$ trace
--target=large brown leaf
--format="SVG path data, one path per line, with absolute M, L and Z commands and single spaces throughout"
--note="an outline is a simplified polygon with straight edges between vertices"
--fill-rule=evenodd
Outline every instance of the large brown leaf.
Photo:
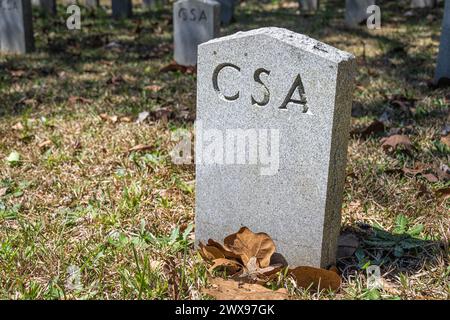
M 219 300 L 285 300 L 290 299 L 286 289 L 281 289 L 274 291 L 257 284 L 240 283 L 240 282 L 232 280 L 225 280 L 221 278 L 210 279 L 211 288 L 205 288 L 201 289 L 202 293 L 209 295 Z
M 265 233 L 254 233 L 246 227 L 242 227 L 237 233 L 227 236 L 224 240 L 224 245 L 226 249 L 238 255 L 241 259 L 244 265 L 247 265 L 249 261 L 252 257 L 256 257 L 259 267 L 264 268 L 270 266 L 270 259 L 275 250 L 275 245 L 272 239 Z
M 289 273 L 294 276 L 298 286 L 306 289 L 317 290 L 329 289 L 335 291 L 340 287 L 341 281 L 340 276 L 334 271 L 322 269 L 306 266 L 300 266 L 293 269 L 289 270 Z
M 240 259 L 239 255 L 236 254 L 231 251 L 227 250 L 223 245 L 217 242 L 212 239 L 209 239 L 207 245 L 215 247 L 221 251 L 226 258 Z
M 396 134 L 389 137 L 383 138 L 381 140 L 382 146 L 384 150 L 395 150 L 402 146 L 405 150 L 410 151 L 411 151 L 413 147 L 411 142 L 408 136 L 404 135 L 400 135 Z
M 224 254 L 217 248 L 213 246 L 206 246 L 202 243 L 200 241 L 199 246 L 199 252 L 203 259 L 207 261 L 212 261 L 216 259 L 223 258 L 225 258 Z

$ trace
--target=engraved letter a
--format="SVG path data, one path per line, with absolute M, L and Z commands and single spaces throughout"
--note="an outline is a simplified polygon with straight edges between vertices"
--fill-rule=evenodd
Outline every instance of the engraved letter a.
M 303 83 L 299 73 L 298 74 L 285 99 L 281 106 L 280 105 L 279 109 L 287 109 L 287 105 L 290 103 L 300 104 L 303 108 L 303 113 L 306 113 L 308 110 L 307 104 L 307 100 Z M 296 90 L 298 90 L 299 98 L 300 96 L 299 100 L 295 99 L 293 99 L 293 96 Z

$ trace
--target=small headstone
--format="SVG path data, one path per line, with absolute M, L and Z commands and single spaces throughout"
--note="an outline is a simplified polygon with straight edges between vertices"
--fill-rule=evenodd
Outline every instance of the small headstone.
M 56 0 L 32 0 L 32 5 L 41 9 L 44 13 L 52 15 L 56 14 L 57 11 Z
M 432 8 L 436 7 L 437 3 L 437 0 L 412 0 L 410 5 L 412 9 L 413 8 Z
M 220 11 L 220 19 L 222 24 L 225 25 L 229 25 L 234 17 L 235 5 L 235 1 L 237 0 L 215 0 L 220 3 L 221 6 Z
M 335 261 L 340 223 L 352 97 L 354 85 L 355 63 L 352 55 L 303 35 L 279 28 L 262 28 L 209 41 L 199 46 L 196 137 L 196 241 L 206 242 L 210 238 L 219 240 L 245 226 L 256 232 L 266 232 L 274 239 L 279 253 L 292 265 L 327 266 Z
M 186 66 L 193 66 L 197 64 L 197 49 L 198 45 L 219 36 L 220 32 L 220 5 L 218 2 L 209 0 L 180 0 L 175 3 L 173 9 L 174 33 L 174 59 L 178 64 Z
M 445 3 L 444 15 L 442 29 L 438 59 L 436 70 L 435 79 L 435 83 L 438 84 L 442 81 L 445 81 L 446 83 L 450 83 L 450 0 L 446 0 Z
M 112 15 L 114 19 L 118 19 L 129 18 L 132 16 L 132 1 L 130 0 L 112 0 Z
M 301 11 L 309 12 L 313 12 L 318 10 L 319 6 L 319 0 L 299 0 L 299 6 Z
M 30 0 L 11 0 L 7 1 L 0 1 L 0 52 L 19 53 L 21 54 L 30 52 L 34 50 L 34 42 L 32 20 L 32 9 Z
M 366 12 L 368 7 L 375 4 L 375 0 L 346 0 L 346 4 L 345 19 L 347 26 L 354 27 L 358 26 L 358 25 L 367 20 L 370 14 Z

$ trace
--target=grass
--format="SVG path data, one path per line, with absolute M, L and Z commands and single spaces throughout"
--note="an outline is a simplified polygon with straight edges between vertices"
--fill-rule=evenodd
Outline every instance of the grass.
M 107 12 L 89 13 L 83 10 L 81 31 L 68 31 L 65 27 L 65 9 L 60 5 L 57 17 L 46 17 L 34 12 L 34 23 L 37 52 L 23 56 L 0 55 L 0 256 L 0 299 L 206 299 L 199 290 L 207 284 L 207 268 L 193 249 L 194 187 L 194 165 L 175 165 L 170 161 L 171 133 L 176 128 L 192 129 L 195 112 L 196 76 L 191 74 L 158 72 L 172 60 L 170 6 L 152 13 L 137 8 L 133 19 L 112 22 Z M 389 128 L 407 132 L 416 148 L 412 156 L 399 152 L 388 154 L 382 150 L 378 136 L 350 140 L 343 210 L 343 232 L 352 232 L 360 238 L 361 246 L 353 256 L 338 261 L 338 267 L 343 274 L 343 288 L 337 293 L 311 293 L 296 287 L 291 280 L 281 276 L 274 286 L 287 288 L 297 299 L 446 299 L 450 297 L 449 276 L 449 202 L 442 202 L 434 191 L 449 186 L 448 182 L 429 182 L 421 177 L 408 178 L 394 170 L 416 162 L 449 164 L 449 150 L 439 142 L 441 127 L 449 121 L 449 89 L 430 89 L 426 83 L 432 79 L 438 47 L 442 8 L 414 12 L 414 16 L 405 15 L 408 1 L 380 1 L 383 17 L 381 30 L 347 29 L 344 25 L 342 3 L 325 0 L 320 12 L 312 16 L 299 16 L 291 6 L 279 6 L 277 2 L 263 4 L 248 0 L 237 9 L 237 22 L 223 29 L 224 34 L 266 26 L 280 26 L 309 35 L 356 55 L 358 63 L 357 88 L 355 92 L 352 129 L 364 127 L 389 109 L 389 97 L 400 95 L 416 101 L 414 114 L 394 114 L 389 117 Z M 380 265 L 386 286 L 379 290 L 366 288 L 366 268 L 372 264 Z M 139 124 L 134 121 L 141 111 L 151 111 L 150 120 Z M 130 147 L 147 143 L 149 150 L 128 153 Z M 146 89 L 150 85 L 161 86 L 158 92 Z

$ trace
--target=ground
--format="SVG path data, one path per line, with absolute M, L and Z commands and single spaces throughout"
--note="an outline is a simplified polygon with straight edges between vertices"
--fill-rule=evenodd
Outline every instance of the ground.
M 81 31 L 68 31 L 65 26 L 66 9 L 60 6 L 56 17 L 33 13 L 37 52 L 23 56 L 0 55 L 0 252 L 0 298 L 38 299 L 206 299 L 200 290 L 208 284 L 207 267 L 192 246 L 193 234 L 195 183 L 194 165 L 174 165 L 168 154 L 174 144 L 170 135 L 177 127 L 192 130 L 195 114 L 196 76 L 192 70 L 159 71 L 173 60 L 171 12 L 169 6 L 152 13 L 137 8 L 133 19 L 112 22 L 107 12 L 89 13 L 83 9 Z M 336 292 L 312 292 L 297 288 L 289 277 L 280 276 L 271 286 L 288 288 L 294 299 L 444 299 L 450 298 L 448 252 L 450 202 L 440 195 L 450 186 L 444 179 L 428 179 L 423 175 L 405 175 L 400 169 L 418 164 L 449 165 L 449 148 L 441 140 L 441 130 L 449 121 L 450 89 L 430 87 L 437 56 L 443 9 L 408 11 L 408 1 L 381 1 L 382 30 L 369 30 L 365 27 L 353 30 L 344 27 L 344 1 L 322 1 L 320 12 L 312 16 L 298 15 L 295 2 L 246 1 L 237 8 L 236 22 L 221 30 L 223 34 L 266 26 L 284 27 L 307 35 L 354 54 L 358 63 L 357 85 L 354 97 L 351 130 L 359 132 L 381 116 L 386 129 L 370 135 L 353 134 L 349 144 L 342 227 L 343 233 L 353 233 L 359 238 L 359 249 L 349 257 L 338 260 L 337 266 L 342 275 L 342 288 Z M 389 152 L 381 147 L 381 137 L 401 132 L 411 139 L 413 148 Z M 384 289 L 366 289 L 366 268 L 372 264 L 381 265 Z M 143 110 L 151 113 L 145 121 L 136 124 L 136 119 Z M 137 145 L 146 145 L 141 150 L 129 151 Z

